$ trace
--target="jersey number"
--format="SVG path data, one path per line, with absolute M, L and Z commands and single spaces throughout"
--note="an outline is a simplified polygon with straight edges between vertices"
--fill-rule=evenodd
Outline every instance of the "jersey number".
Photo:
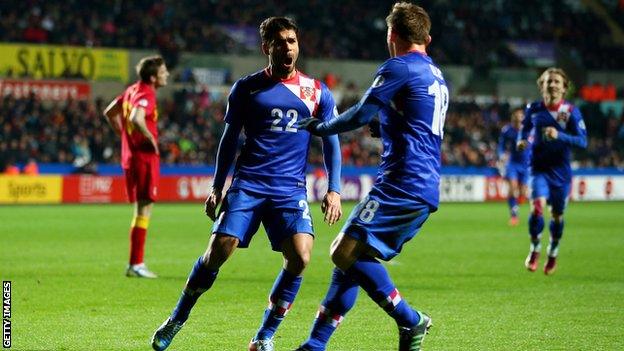
M 444 84 L 440 84 L 438 80 L 434 80 L 434 83 L 428 87 L 428 92 L 430 95 L 434 95 L 435 98 L 433 115 L 431 129 L 434 135 L 439 135 L 442 139 L 443 135 L 443 128 L 446 116 L 446 114 L 449 102 L 449 93 L 448 89 Z
M 366 223 L 369 223 L 374 217 L 375 213 L 379 207 L 379 203 L 377 201 L 373 200 L 368 200 L 365 204 L 359 215 L 359 219 Z
M 299 207 L 304 209 L 303 210 L 302 218 L 311 221 L 311 217 L 310 217 L 308 204 L 306 200 L 300 200 L 299 203 Z
M 298 129 L 293 127 L 297 120 L 298 114 L 296 110 L 292 109 L 287 110 L 285 115 L 288 120 L 286 127 L 279 126 L 280 122 L 285 117 L 283 111 L 275 107 L 271 112 L 271 116 L 274 117 L 271 128 L 271 131 L 283 131 L 296 133 Z

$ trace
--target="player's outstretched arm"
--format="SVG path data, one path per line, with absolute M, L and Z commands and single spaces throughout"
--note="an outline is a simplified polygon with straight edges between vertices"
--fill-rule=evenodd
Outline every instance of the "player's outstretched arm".
M 119 98 L 117 98 L 112 101 L 109 104 L 105 109 L 103 113 L 104 116 L 109 125 L 111 126 L 115 133 L 119 136 L 121 135 L 121 117 L 122 111 L 121 102 Z
M 308 130 L 312 135 L 323 136 L 337 134 L 358 128 L 369 123 L 375 115 L 379 112 L 382 107 L 381 102 L 367 94 L 360 102 L 359 102 L 337 117 L 322 123 L 317 118 L 308 118 L 301 120 L 298 124 L 298 128 Z

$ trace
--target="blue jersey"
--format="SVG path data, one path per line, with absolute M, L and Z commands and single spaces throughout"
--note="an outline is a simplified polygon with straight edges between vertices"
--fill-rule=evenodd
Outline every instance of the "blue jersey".
M 299 130 L 294 126 L 299 119 L 315 117 L 324 121 L 330 119 L 337 114 L 332 94 L 325 85 L 298 72 L 293 78 L 284 81 L 271 78 L 266 69 L 238 80 L 231 89 L 226 112 L 225 122 L 238 129 L 243 128 L 246 138 L 236 163 L 232 189 L 240 188 L 258 193 L 287 195 L 297 191 L 305 191 L 305 174 L 311 134 L 304 130 Z
M 571 146 L 586 147 L 586 129 L 580 110 L 565 100 L 552 110 L 547 108 L 541 100 L 528 105 L 525 111 L 525 116 L 519 140 L 528 140 L 531 144 L 531 160 L 532 174 L 543 174 L 549 183 L 559 186 L 571 183 Z M 558 132 L 558 138 L 554 140 L 547 140 L 544 134 L 545 127 L 555 127 Z
M 517 149 L 516 144 L 517 146 L 518 136 L 519 130 L 516 130 L 510 123 L 502 128 L 498 144 L 498 153 L 499 159 L 505 152 L 509 152 L 509 156 L 508 163 L 514 163 L 519 165 L 528 166 L 529 162 L 529 158 L 530 148 L 521 151 Z
M 395 186 L 429 204 L 435 210 L 439 203 L 439 192 L 441 152 L 441 142 L 443 135 L 443 126 L 449 101 L 449 93 L 442 73 L 429 56 L 416 52 L 411 52 L 405 55 L 389 59 L 378 69 L 375 80 L 366 93 L 365 99 L 369 96 L 378 100 L 384 106 L 380 111 L 381 136 L 384 149 L 376 183 Z

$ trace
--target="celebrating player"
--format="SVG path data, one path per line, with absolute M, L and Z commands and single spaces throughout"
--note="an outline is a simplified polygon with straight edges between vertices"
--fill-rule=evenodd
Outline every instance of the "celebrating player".
M 510 211 L 510 217 L 509 224 L 513 226 L 517 226 L 519 222 L 518 215 L 519 206 L 518 205 L 520 197 L 526 198 L 526 194 L 529 168 L 528 164 L 529 158 L 528 149 L 520 151 L 516 146 L 519 132 L 522 126 L 522 121 L 524 117 L 524 111 L 520 108 L 512 110 L 511 117 L 511 123 L 503 127 L 499 139 L 497 154 L 502 168 L 504 167 L 504 176 L 508 186 L 508 203 Z
M 314 135 L 328 135 L 354 129 L 369 123 L 375 114 L 379 113 L 381 134 L 384 150 L 378 176 L 370 193 L 353 211 L 332 245 L 331 257 L 336 266 L 326 297 L 322 302 L 308 338 L 298 350 L 325 350 L 329 338 L 354 304 L 360 287 L 397 322 L 399 330 L 399 350 L 419 350 L 431 323 L 430 316 L 411 308 L 398 291 L 379 259 L 387 261 L 399 254 L 404 244 L 415 236 L 431 212 L 436 211 L 439 203 L 440 152 L 444 121 L 449 101 L 449 93 L 441 71 L 426 53 L 426 48 L 431 40 L 429 33 L 431 22 L 425 10 L 413 4 L 400 2 L 395 4 L 386 20 L 388 25 L 387 42 L 391 58 L 381 65 L 372 84 L 359 103 L 328 123 L 312 119 L 301 122 Z
M 130 231 L 130 257 L 126 275 L 130 277 L 157 278 L 155 274 L 148 269 L 144 263 L 144 246 L 150 217 L 153 205 L 157 198 L 157 190 L 159 178 L 159 157 L 157 124 L 158 116 L 156 105 L 156 89 L 166 85 L 169 73 L 163 59 L 159 55 L 142 58 L 136 68 L 140 80 L 129 87 L 108 105 L 104 112 L 105 117 L 116 133 L 121 136 L 121 163 L 125 176 L 127 193 L 130 202 L 134 203 L 134 213 Z
M 309 132 L 296 128 L 296 122 L 308 117 L 326 121 L 335 116 L 335 104 L 331 93 L 324 84 L 297 71 L 296 64 L 299 52 L 297 26 L 291 19 L 283 17 L 271 17 L 262 22 L 260 29 L 263 53 L 269 57 L 269 67 L 237 81 L 231 90 L 225 119 L 226 126 L 219 146 L 213 188 L 205 203 L 206 214 L 215 221 L 211 238 L 206 252 L 195 263 L 176 307 L 171 315 L 154 334 L 152 346 L 157 350 L 165 350 L 182 326 L 200 295 L 211 287 L 221 266 L 238 247 L 246 248 L 262 221 L 274 251 L 281 251 L 284 258 L 283 268 L 277 277 L 269 296 L 269 305 L 265 311 L 261 326 L 249 344 L 249 351 L 273 350 L 273 335 L 294 301 L 302 280 L 302 273 L 309 261 L 313 242 L 312 220 L 306 199 L 305 174 L 310 137 Z M 329 176 L 328 192 L 322 203 L 324 219 L 331 225 L 341 217 L 340 194 L 340 149 L 337 136 L 323 138 L 324 157 Z M 236 165 L 233 180 L 217 216 L 215 211 L 222 198 L 222 189 L 236 152 L 239 134 L 244 127 L 246 138 Z
M 537 269 L 541 248 L 540 239 L 544 224 L 543 211 L 548 200 L 551 207 L 550 242 L 547 251 L 548 258 L 544 268 L 544 274 L 551 274 L 555 271 L 559 245 L 563 232 L 564 224 L 563 215 L 570 189 L 571 179 L 571 146 L 585 148 L 587 144 L 585 125 L 580 110 L 564 99 L 569 85 L 569 80 L 565 72 L 559 68 L 549 68 L 536 80 L 544 101 L 537 101 L 527 106 L 521 132 L 518 137 L 518 149 L 523 150 L 531 144 L 531 168 L 532 178 L 531 214 L 529 219 L 530 251 L 525 263 L 526 268 L 532 272 Z

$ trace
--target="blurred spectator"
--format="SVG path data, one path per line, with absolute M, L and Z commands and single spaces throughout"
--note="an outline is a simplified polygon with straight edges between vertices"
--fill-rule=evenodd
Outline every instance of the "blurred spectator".
M 34 95 L 24 99 L 18 99 L 8 96 L 0 99 L 0 169 L 5 169 L 8 164 L 24 164 L 31 159 L 41 163 L 72 163 L 83 172 L 96 172 L 95 164 L 119 163 L 119 149 L 113 131 L 102 124 L 104 119 L 98 117 L 98 112 L 103 110 L 102 101 L 73 101 L 41 103 Z M 214 164 L 216 152 L 223 128 L 223 119 L 226 102 L 226 93 L 211 93 L 207 87 L 197 86 L 176 91 L 171 99 L 162 99 L 159 109 L 159 119 L 161 160 L 162 164 Z M 487 103 L 477 103 L 470 99 L 451 101 L 446 117 L 442 150 L 442 164 L 456 166 L 495 167 L 496 158 L 496 144 L 501 127 L 508 121 L 511 107 L 508 103 L 494 100 Z M 598 103 L 585 103 L 580 106 L 587 126 L 589 146 L 586 150 L 575 150 L 576 165 L 586 167 L 624 167 L 624 111 L 617 111 L 613 108 L 603 112 Z M 340 135 L 343 164 L 353 166 L 374 166 L 378 164 L 383 150 L 379 139 L 372 138 L 366 127 Z M 337 110 L 341 112 L 360 98 L 358 88 L 351 83 L 346 88 Z M 323 167 L 321 145 L 318 138 L 313 138 L 309 158 L 310 163 L 316 167 Z
M 37 163 L 33 158 L 29 159 L 23 170 L 23 174 L 27 175 L 31 175 L 31 176 L 40 174 L 39 173 L 39 171 Z
M 12 176 L 21 174 L 20 173 L 20 170 L 18 166 L 14 164 L 10 159 L 6 164 L 3 174 Z

